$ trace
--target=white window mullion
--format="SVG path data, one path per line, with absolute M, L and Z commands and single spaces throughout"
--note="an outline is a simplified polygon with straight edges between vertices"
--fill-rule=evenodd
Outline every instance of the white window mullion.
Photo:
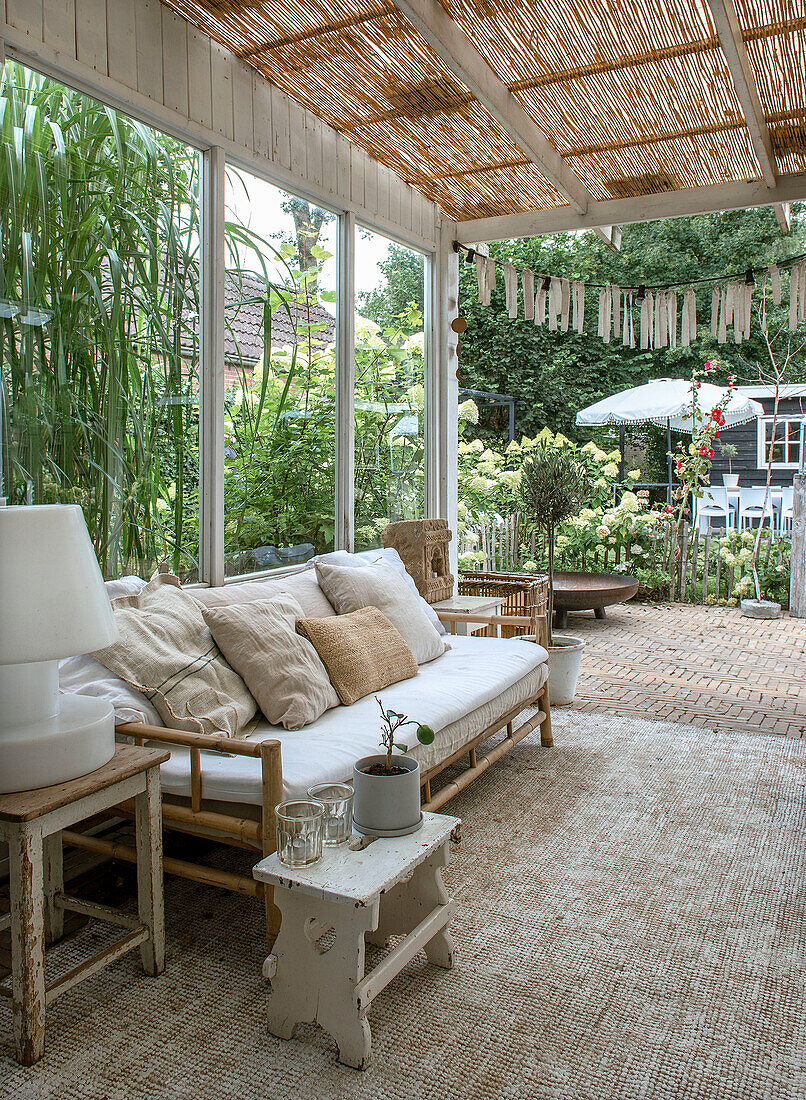
M 434 346 L 434 387 L 439 395 L 436 404 L 438 418 L 434 450 L 437 507 L 430 514 L 446 518 L 453 535 L 450 547 L 451 571 L 457 573 L 458 543 L 458 378 L 457 337 L 451 327 L 451 321 L 458 315 L 459 281 L 459 256 L 453 251 L 454 223 L 447 223 L 440 232 L 440 244 L 433 266 L 433 294 L 432 303 Z
M 335 498 L 335 545 L 337 549 L 354 550 L 354 531 L 355 413 L 354 408 L 355 352 L 354 325 L 355 317 L 355 216 L 348 211 L 339 219 L 336 390 L 336 475 Z
M 224 296 L 225 153 L 221 147 L 211 147 L 203 156 L 201 236 L 202 240 L 201 287 L 200 417 L 200 580 L 211 585 L 222 585 L 224 581 Z

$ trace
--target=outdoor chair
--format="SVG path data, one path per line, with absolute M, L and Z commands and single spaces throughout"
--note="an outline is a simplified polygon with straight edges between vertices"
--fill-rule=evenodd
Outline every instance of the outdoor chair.
M 780 533 L 791 532 L 792 528 L 794 513 L 794 500 L 793 502 L 794 491 L 793 486 L 782 488 L 781 495 L 781 506 L 779 516 L 779 529 Z
M 740 488 L 739 511 L 739 528 L 752 527 L 755 520 L 762 526 L 767 520 L 774 527 L 775 517 L 772 496 L 767 501 L 765 506 L 766 491 L 764 487 Z
M 703 495 L 697 506 L 697 515 L 700 531 L 705 532 L 709 528 L 711 519 L 720 519 L 724 520 L 726 532 L 731 524 L 731 515 L 732 511 L 725 488 L 712 487 L 703 491 Z

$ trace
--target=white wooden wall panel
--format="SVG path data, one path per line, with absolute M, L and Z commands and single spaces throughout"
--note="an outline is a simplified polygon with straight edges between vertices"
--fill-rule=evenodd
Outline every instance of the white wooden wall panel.
M 76 31 L 75 24 L 75 0 L 51 0 L 44 8 L 44 41 L 55 49 L 73 55 L 76 47 L 75 38 Z
M 36 38 L 41 37 L 43 33 L 43 0 L 6 0 L 6 19 L 9 25 L 21 31 L 24 35 Z
M 165 106 L 184 117 L 189 117 L 188 82 L 188 29 L 186 21 L 163 5 L 162 16 L 163 93 Z M 129 8 L 130 0 L 118 0 Z
M 106 20 L 107 70 L 110 76 L 117 81 L 131 87 L 137 87 L 137 39 L 135 10 L 129 0 L 106 0 Z M 77 11 L 83 0 L 76 0 Z
M 188 118 L 208 130 L 212 130 L 211 40 L 207 36 L 188 23 L 187 49 L 188 59 Z
M 360 219 L 430 252 L 436 247 L 441 220 L 438 208 L 325 124 L 191 24 L 166 9 L 158 0 L 0 0 L 0 35 L 5 39 L 8 51 L 117 106 L 129 107 L 135 114 L 201 146 L 218 145 L 279 184 L 339 210 L 350 210 Z
M 253 149 L 255 138 L 253 116 L 253 88 L 254 82 L 252 73 L 244 66 L 240 64 L 232 64 L 233 130 L 233 139 L 238 145 Z
M 216 133 L 230 140 L 234 140 L 232 69 L 233 58 L 231 53 L 218 43 L 211 42 L 211 73 L 213 129 Z

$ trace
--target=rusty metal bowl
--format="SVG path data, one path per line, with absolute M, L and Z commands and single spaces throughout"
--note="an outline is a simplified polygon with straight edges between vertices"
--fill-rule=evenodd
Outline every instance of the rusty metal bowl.
M 605 619 L 605 607 L 631 599 L 637 592 L 640 582 L 632 577 L 612 574 L 557 571 L 554 575 L 554 596 L 555 624 L 562 629 L 567 625 L 567 616 L 569 611 L 578 611 L 593 610 L 597 619 Z

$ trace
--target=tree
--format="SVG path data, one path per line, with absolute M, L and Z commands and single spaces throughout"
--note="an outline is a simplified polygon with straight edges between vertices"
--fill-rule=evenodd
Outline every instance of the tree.
M 294 245 L 296 252 L 296 262 L 301 272 L 310 274 L 306 283 L 309 295 L 314 299 L 318 297 L 318 281 L 320 261 L 316 251 L 323 226 L 334 221 L 335 215 L 300 198 L 287 195 L 280 207 L 293 218 L 296 237 L 288 242 Z M 279 237 L 285 239 L 281 233 Z

